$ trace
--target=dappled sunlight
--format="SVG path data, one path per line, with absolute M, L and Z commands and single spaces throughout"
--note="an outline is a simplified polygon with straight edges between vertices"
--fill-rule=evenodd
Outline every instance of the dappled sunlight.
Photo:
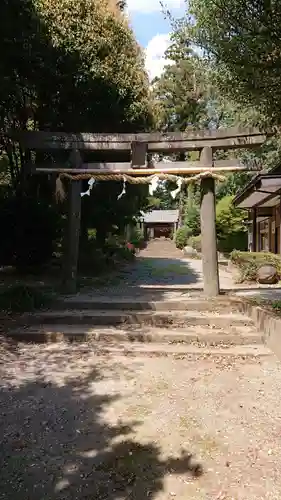
M 195 273 L 188 262 L 182 260 L 170 258 L 151 257 L 147 258 L 143 257 L 139 257 L 136 265 L 136 269 L 132 272 L 135 274 L 138 273 L 138 277 L 136 277 L 136 284 L 159 285 L 161 284 L 182 285 L 194 284 L 199 282 L 200 275 Z
M 128 266 L 124 269 L 120 278 L 124 285 L 138 287 L 147 286 L 151 286 L 155 287 L 159 286 L 194 285 L 202 287 L 202 277 L 201 273 L 197 272 L 188 260 L 184 259 L 182 252 L 178 250 L 172 241 L 163 239 L 152 240 L 144 250 L 140 252 L 134 264 Z
M 35 500 L 44 498 L 83 499 L 104 499 L 113 500 L 130 498 L 138 500 L 157 498 L 163 487 L 166 475 L 185 473 L 195 478 L 201 475 L 203 470 L 187 451 L 179 450 L 178 456 L 164 457 L 160 445 L 147 438 L 139 439 L 137 431 L 144 423 L 140 414 L 133 419 L 115 415 L 115 405 L 134 389 L 132 379 L 136 375 L 132 368 L 139 366 L 137 361 L 130 368 L 117 361 L 111 363 L 109 358 L 98 358 L 93 356 L 90 346 L 84 345 L 77 347 L 61 344 L 57 346 L 20 346 L 17 352 L 12 351 L 5 364 L 1 366 L 2 383 L 1 392 L 1 429 L 2 441 L 0 498 L 19 500 L 31 497 Z

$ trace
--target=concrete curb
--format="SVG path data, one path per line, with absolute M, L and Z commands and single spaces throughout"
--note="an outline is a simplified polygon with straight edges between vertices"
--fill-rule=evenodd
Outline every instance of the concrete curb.
M 274 312 L 269 311 L 263 307 L 251 303 L 243 298 L 236 300 L 235 298 L 234 303 L 235 301 L 240 312 L 248 316 L 252 319 L 257 330 L 261 333 L 264 344 L 269 347 L 281 361 L 281 317 L 274 314 Z

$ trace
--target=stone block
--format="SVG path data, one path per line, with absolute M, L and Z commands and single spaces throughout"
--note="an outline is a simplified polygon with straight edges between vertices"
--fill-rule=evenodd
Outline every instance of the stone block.
M 279 278 L 277 270 L 274 265 L 262 265 L 258 270 L 257 276 L 259 284 L 266 284 L 270 285 L 277 284 L 279 280 Z
M 184 246 L 183 252 L 185 256 L 192 256 L 190 257 L 197 255 L 197 253 L 198 253 L 196 249 L 195 249 L 190 246 L 186 246 L 185 248 Z

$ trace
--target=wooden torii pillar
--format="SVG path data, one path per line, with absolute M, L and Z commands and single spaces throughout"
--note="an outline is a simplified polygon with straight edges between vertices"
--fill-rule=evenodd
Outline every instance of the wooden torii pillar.
M 77 279 L 79 250 L 80 232 L 81 218 L 81 191 L 82 181 L 76 181 L 74 182 L 68 181 L 67 208 L 67 215 L 66 224 L 64 232 L 63 245 L 64 252 L 63 271 L 63 278 L 62 283 L 64 291 L 69 294 L 74 294 L 77 290 Z M 80 152 L 78 149 L 73 149 L 70 155 L 69 163 L 72 169 L 80 169 L 82 165 L 82 160 Z

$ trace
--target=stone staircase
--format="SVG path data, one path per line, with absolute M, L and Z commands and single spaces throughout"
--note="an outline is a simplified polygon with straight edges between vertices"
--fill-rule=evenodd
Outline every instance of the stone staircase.
M 123 354 L 133 354 L 186 356 L 191 355 L 256 356 L 267 355 L 272 352 L 263 345 L 261 336 L 256 330 L 252 320 L 239 312 L 238 304 L 228 296 L 222 296 L 215 300 L 208 300 L 201 296 L 194 295 L 186 297 L 181 294 L 172 298 L 154 297 L 143 295 L 137 297 L 132 293 L 131 297 L 110 296 L 88 297 L 78 296 L 57 301 L 52 310 L 41 311 L 35 314 L 26 314 L 22 316 L 18 328 L 9 332 L 10 336 L 19 341 L 38 342 L 55 342 L 64 341 L 92 343 L 95 352 L 111 352 Z

